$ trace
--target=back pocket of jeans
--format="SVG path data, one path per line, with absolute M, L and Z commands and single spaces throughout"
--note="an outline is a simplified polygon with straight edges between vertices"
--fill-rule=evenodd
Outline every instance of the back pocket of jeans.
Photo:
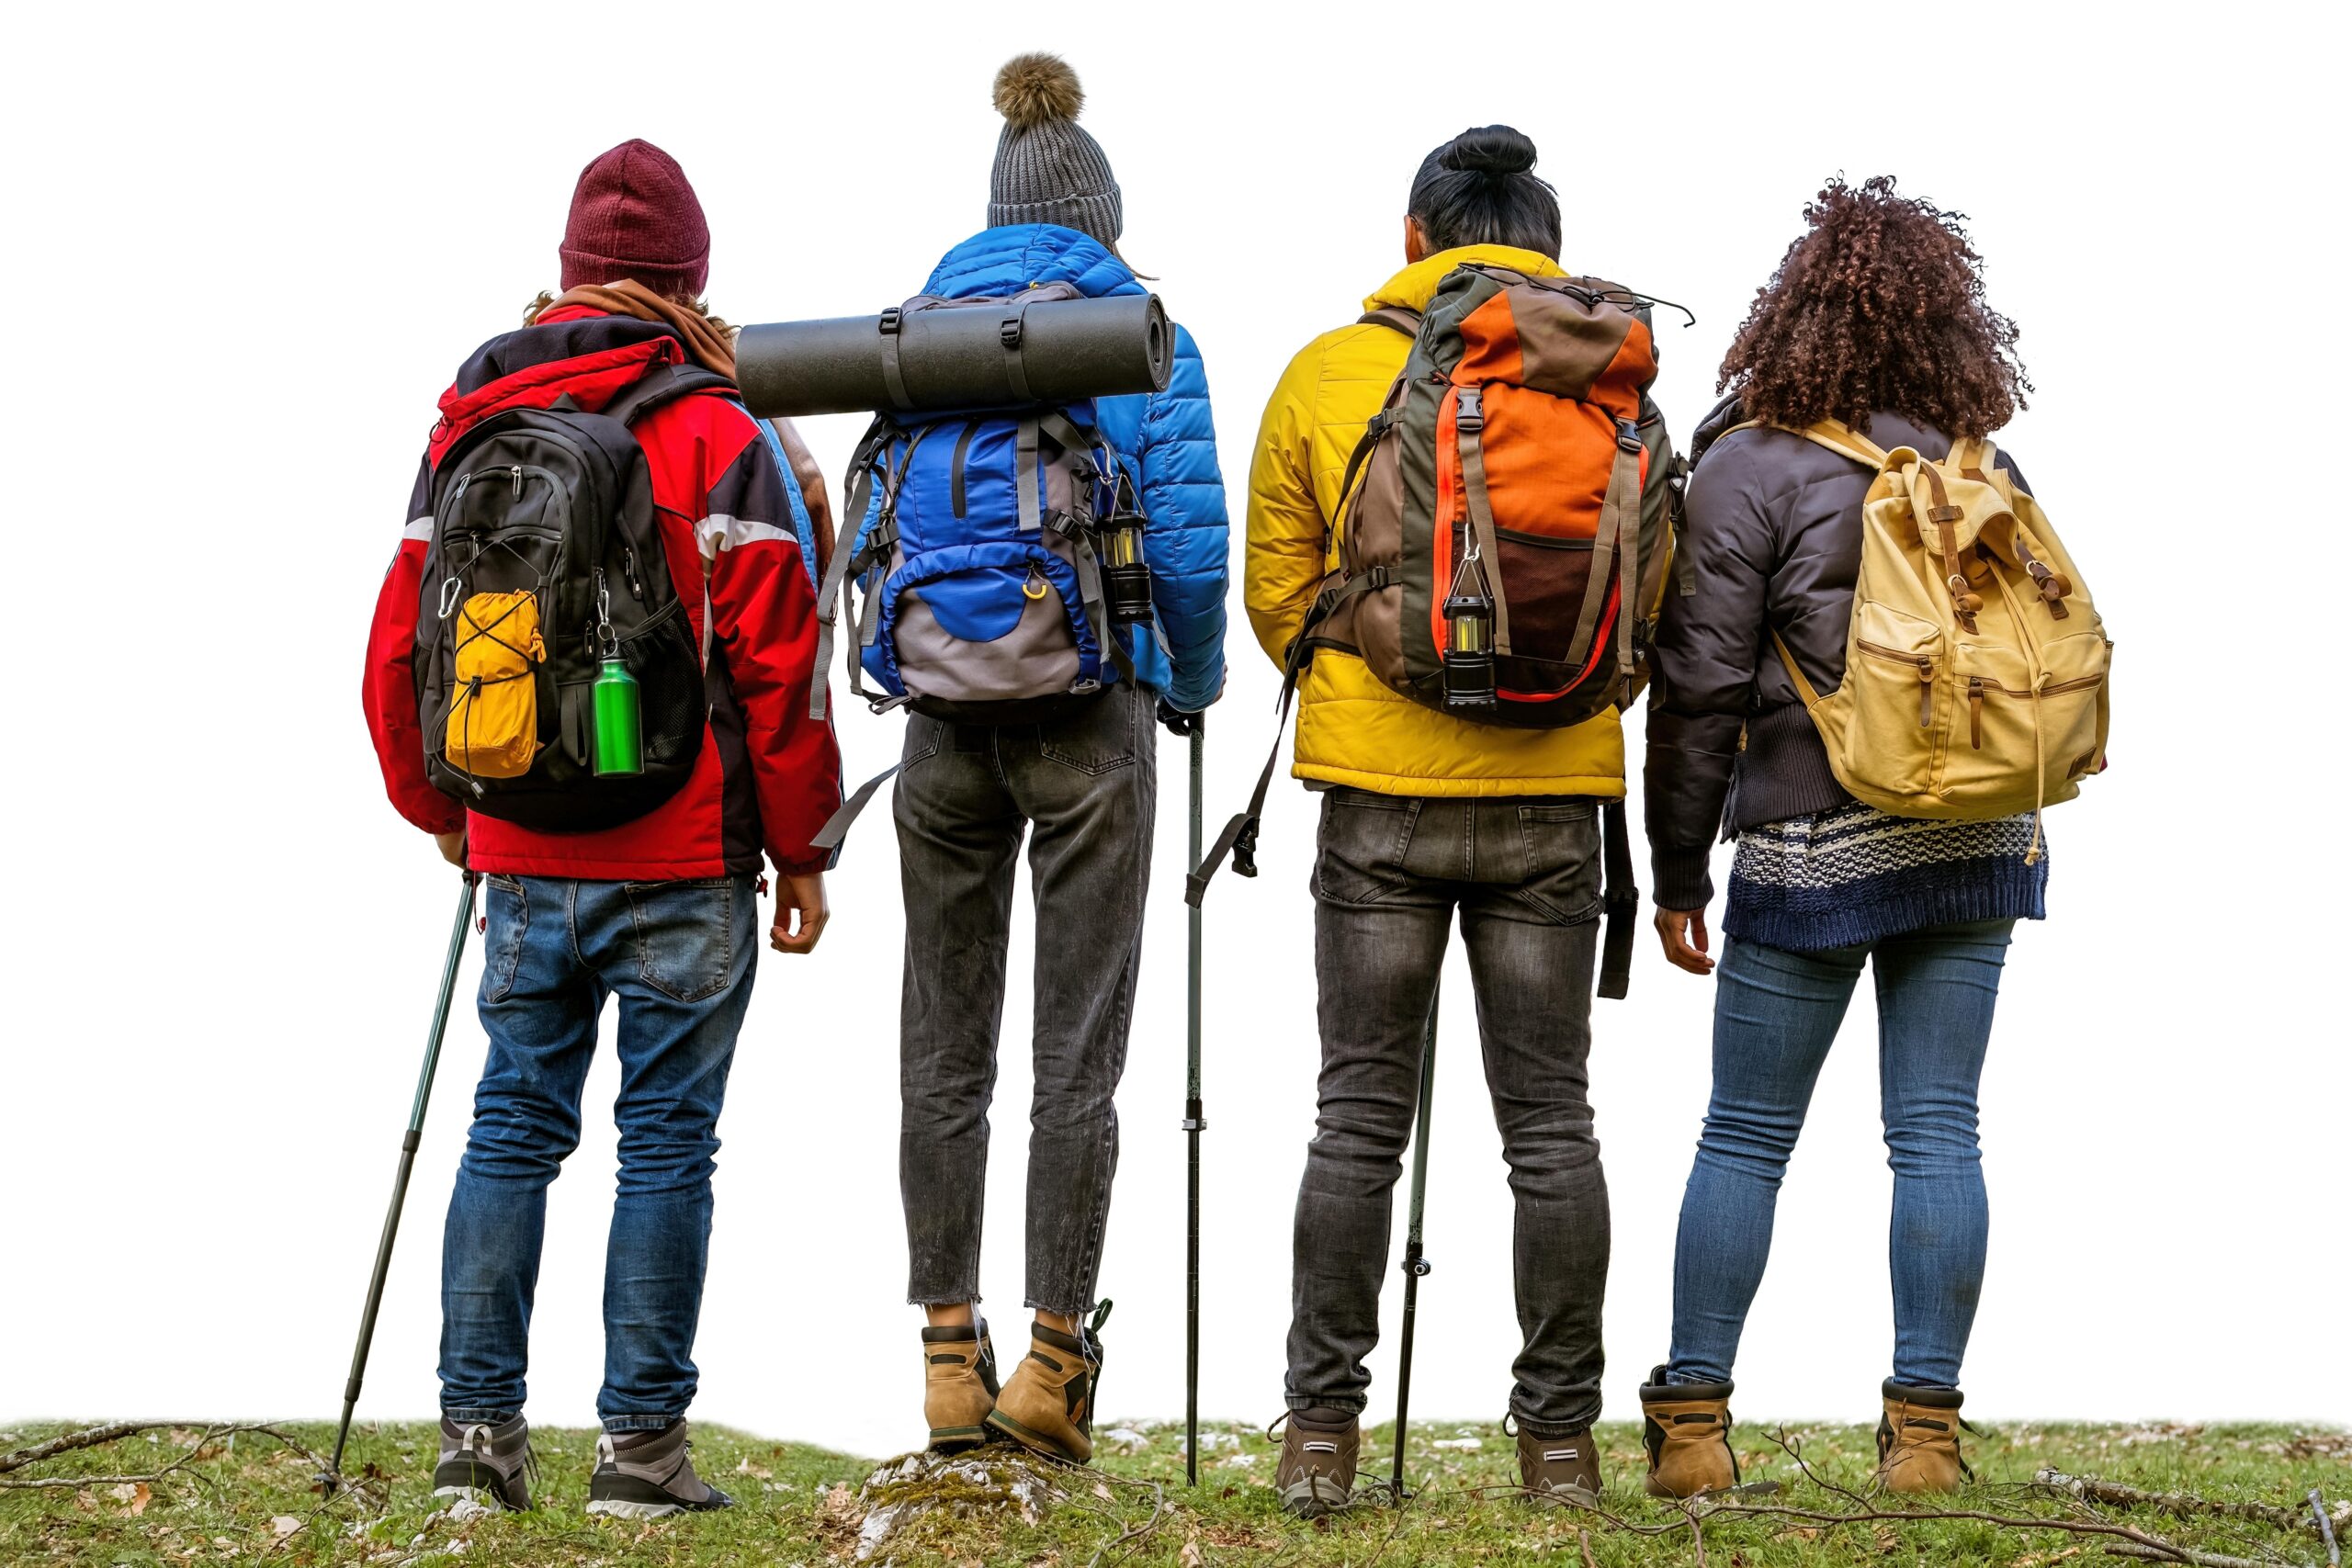
M 1347 905 L 1372 904 L 1402 888 L 1409 880 L 1402 868 L 1418 822 L 1421 802 L 1416 797 L 1392 796 L 1341 786 L 1325 795 L 1312 890 L 1328 902 Z
M 700 880 L 628 884 L 626 891 L 631 908 L 640 979 L 662 994 L 682 1003 L 706 999 L 724 988 L 732 971 L 735 881 L 729 877 Z
M 1135 762 L 1137 749 L 1136 713 L 1141 697 L 1133 689 L 1118 685 L 1088 699 L 1074 711 L 1039 725 L 1039 750 L 1045 759 L 1089 775 L 1099 775 Z
M 1523 806 L 1517 809 L 1526 873 L 1517 895 L 1555 924 L 1577 924 L 1596 918 L 1600 909 L 1601 889 L 1600 839 L 1596 801 L 1570 800 Z

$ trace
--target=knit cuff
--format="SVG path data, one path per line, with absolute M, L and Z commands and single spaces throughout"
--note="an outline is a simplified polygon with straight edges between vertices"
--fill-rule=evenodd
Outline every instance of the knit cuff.
M 1710 857 L 1708 850 L 1677 851 L 1653 847 L 1652 852 L 1654 900 L 1657 908 L 1677 911 L 1702 910 L 1712 900 L 1713 889 L 1710 873 Z

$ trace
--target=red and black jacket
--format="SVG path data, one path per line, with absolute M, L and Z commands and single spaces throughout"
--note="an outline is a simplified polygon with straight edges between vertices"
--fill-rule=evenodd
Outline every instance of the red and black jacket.
M 806 700 L 816 656 L 815 593 L 783 488 L 791 481 L 741 405 L 718 393 L 691 395 L 651 411 L 634 428 L 646 454 L 667 563 L 698 644 L 708 648 L 709 730 L 688 783 L 653 812 L 614 828 L 587 833 L 543 833 L 468 811 L 427 783 L 412 661 L 431 517 L 433 467 L 474 423 L 511 407 L 546 407 L 567 393 L 581 409 L 594 412 L 652 366 L 686 361 L 684 342 L 664 325 L 567 307 L 481 346 L 445 393 L 407 513 L 409 521 L 376 606 L 361 695 L 389 795 L 405 818 L 433 833 L 468 829 L 470 865 L 482 872 L 599 880 L 670 880 L 756 874 L 763 853 L 782 874 L 822 870 L 830 857 L 809 842 L 841 801 L 840 758 L 830 719 L 811 719 Z

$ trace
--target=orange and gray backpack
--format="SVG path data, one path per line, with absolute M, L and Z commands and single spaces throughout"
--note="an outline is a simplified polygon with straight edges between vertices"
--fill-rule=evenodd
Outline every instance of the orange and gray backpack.
M 1649 645 L 1671 571 L 1681 468 L 1648 391 L 1657 371 L 1648 299 L 1591 277 L 1534 277 L 1503 266 L 1468 264 L 1446 275 L 1424 314 L 1385 308 L 1363 318 L 1414 337 L 1413 350 L 1351 458 L 1343 483 L 1337 570 L 1324 584 L 1286 660 L 1282 714 L 1316 649 L 1351 653 L 1389 687 L 1416 702 L 1475 723 L 1518 728 L 1565 728 L 1631 704 L 1646 682 Z M 1610 932 L 1602 961 L 1601 995 L 1623 996 L 1635 902 L 1622 803 L 1607 807 Z M 1188 895 L 1195 904 L 1228 850 L 1238 874 L 1253 875 L 1257 825 L 1282 742 L 1278 740 L 1247 810 L 1230 822 L 1193 876 Z

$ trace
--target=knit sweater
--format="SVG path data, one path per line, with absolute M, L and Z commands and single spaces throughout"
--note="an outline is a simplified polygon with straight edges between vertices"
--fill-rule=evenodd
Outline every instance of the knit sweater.
M 1933 821 L 1898 818 L 1857 802 L 1744 829 L 1739 832 L 1723 930 L 1730 936 L 1791 951 L 1810 952 L 1866 944 L 1900 932 L 1962 921 L 2043 918 L 2048 868 L 2047 846 L 2029 863 L 2035 835 L 2031 814 L 1983 821 Z

